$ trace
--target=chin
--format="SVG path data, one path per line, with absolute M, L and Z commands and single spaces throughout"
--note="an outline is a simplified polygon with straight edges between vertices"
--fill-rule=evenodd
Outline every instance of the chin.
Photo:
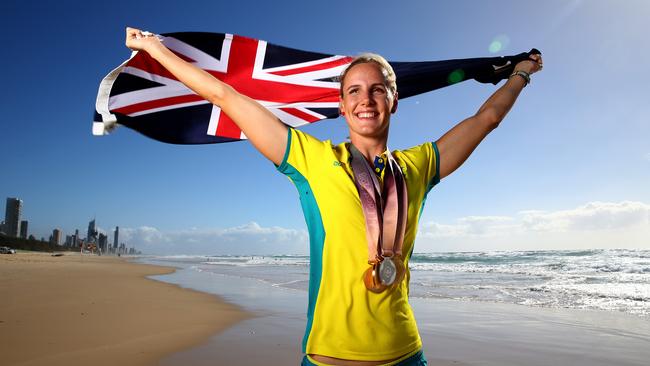
M 364 137 L 371 138 L 382 138 L 387 136 L 388 131 L 387 129 L 371 128 L 364 128 L 360 130 L 359 129 L 358 134 Z

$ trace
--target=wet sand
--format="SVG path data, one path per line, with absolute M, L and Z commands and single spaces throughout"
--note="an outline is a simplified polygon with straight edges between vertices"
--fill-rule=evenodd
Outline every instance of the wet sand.
M 532 307 L 512 304 L 427 298 L 410 298 L 424 345 L 424 351 L 430 366 L 467 365 L 522 366 L 574 365 L 579 366 L 646 366 L 650 357 L 650 319 L 622 313 L 602 311 Z M 171 275 L 156 276 L 157 279 L 206 292 L 218 294 L 228 301 L 239 305 L 256 315 L 212 337 L 206 343 L 174 354 L 160 361 L 160 366 L 207 366 L 216 364 L 250 366 L 262 364 L 275 365 L 298 365 L 302 357 L 300 347 L 306 321 L 307 292 L 280 287 L 254 279 L 183 269 Z
M 154 365 L 165 356 L 204 343 L 208 338 L 251 316 L 239 307 L 223 302 L 216 296 L 149 279 L 145 276 L 173 273 L 173 268 L 131 263 L 123 259 L 112 257 L 84 256 L 68 253 L 60 257 L 54 257 L 47 253 L 20 253 L 0 256 L 0 357 L 2 365 L 95 365 Z

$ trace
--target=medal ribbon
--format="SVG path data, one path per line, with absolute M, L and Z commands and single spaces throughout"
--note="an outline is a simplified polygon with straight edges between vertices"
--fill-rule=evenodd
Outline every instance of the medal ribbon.
M 350 152 L 352 156 L 351 164 L 364 214 L 368 246 L 368 263 L 373 264 L 379 263 L 385 258 L 402 255 L 402 248 L 406 224 L 408 203 L 407 189 L 401 169 L 389 151 L 387 151 L 387 161 L 384 176 L 384 189 L 382 190 L 377 177 L 365 158 L 354 145 L 350 143 Z

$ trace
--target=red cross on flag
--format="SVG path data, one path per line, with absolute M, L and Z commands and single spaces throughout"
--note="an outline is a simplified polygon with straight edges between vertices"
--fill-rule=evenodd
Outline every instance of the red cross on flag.
M 264 41 L 225 33 L 219 43 L 207 49 L 183 40 L 182 36 L 167 36 L 162 38 L 164 45 L 182 58 L 230 85 L 238 91 L 256 100 L 267 108 L 286 124 L 296 127 L 330 117 L 332 108 L 335 112 L 338 107 L 339 84 L 336 78 L 352 58 L 344 56 L 335 56 L 304 52 L 294 52 L 293 59 L 279 60 L 278 53 L 285 56 L 288 52 L 278 52 L 279 46 L 270 46 Z M 165 112 L 182 108 L 191 109 L 198 106 L 208 107 L 210 111 L 207 125 L 203 133 L 215 137 L 236 140 L 245 138 L 242 132 L 220 108 L 211 104 L 185 86 L 145 52 L 138 52 L 120 68 L 121 84 L 132 81 L 131 90 L 110 96 L 108 100 L 108 109 L 111 114 L 135 118 L 154 115 L 165 120 Z M 148 81 L 148 87 L 143 88 L 142 81 Z

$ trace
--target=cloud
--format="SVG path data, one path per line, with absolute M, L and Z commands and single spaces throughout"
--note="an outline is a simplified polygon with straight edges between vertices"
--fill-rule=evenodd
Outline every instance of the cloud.
M 590 248 L 615 248 L 650 247 L 650 204 L 630 201 L 614 202 L 601 202 L 595 201 L 574 208 L 554 211 L 528 210 L 519 212 L 511 216 L 470 216 L 459 218 L 451 223 L 421 222 L 415 251 L 508 250 Z M 227 228 L 191 228 L 174 231 L 164 231 L 154 227 L 120 228 L 120 241 L 147 254 L 208 254 L 257 255 L 280 254 L 308 254 L 308 232 L 303 229 L 293 229 L 275 226 L 263 227 L 254 221 L 246 224 Z
M 624 201 L 619 203 L 601 202 L 591 202 L 574 209 L 553 212 L 533 211 L 529 211 L 522 213 L 522 223 L 525 228 L 529 230 L 541 231 L 602 230 L 609 230 L 624 229 L 633 226 L 645 224 L 649 225 L 650 209 L 650 205 L 639 202 Z
M 647 152 L 644 156 L 645 160 L 649 162 L 650 162 L 650 151 L 648 154 Z
M 308 233 L 304 230 L 289 229 L 275 226 L 271 227 L 263 227 L 254 221 L 244 225 L 227 228 L 209 228 L 205 229 L 193 228 L 177 231 L 165 232 L 153 227 L 145 226 L 134 228 L 120 228 L 120 242 L 126 242 L 128 247 L 135 247 L 147 254 L 232 254 L 236 255 L 285 253 L 290 254 L 305 254 L 308 250 Z
M 426 222 L 421 224 L 416 251 L 434 250 L 525 249 L 557 249 L 561 248 L 596 247 L 650 247 L 650 204 L 630 201 L 614 202 L 601 202 L 595 201 L 575 208 L 555 211 L 525 210 L 511 216 L 471 216 L 460 218 L 451 223 Z
M 143 226 L 138 228 L 133 232 L 129 232 L 129 229 L 121 229 L 120 236 L 126 239 L 131 235 L 133 235 L 138 238 L 140 242 L 150 244 L 159 242 L 168 240 L 157 228 L 147 226 Z
M 456 224 L 443 224 L 432 222 L 424 223 L 420 231 L 420 235 L 427 237 L 452 237 L 475 236 L 493 236 L 511 229 L 515 220 L 511 217 L 499 216 L 470 216 L 458 219 Z

